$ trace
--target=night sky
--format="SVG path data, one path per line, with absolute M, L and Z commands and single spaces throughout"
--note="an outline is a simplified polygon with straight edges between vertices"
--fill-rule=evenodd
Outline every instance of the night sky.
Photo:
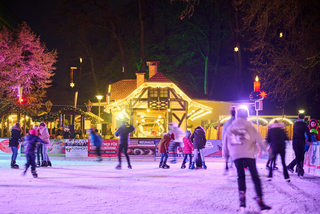
M 68 70 L 70 66 L 78 66 L 78 57 L 84 54 L 80 47 L 74 45 L 71 37 L 59 32 L 59 26 L 53 20 L 57 17 L 59 12 L 57 7 L 60 0 L 47 1 L 39 0 L 1 0 L 19 19 L 26 22 L 37 35 L 40 35 L 42 42 L 44 42 L 49 50 L 58 49 L 58 60 L 56 74 L 53 80 L 53 86 L 48 91 L 48 99 L 54 100 L 53 97 L 57 96 L 56 91 L 60 91 L 63 97 L 60 101 L 63 102 L 73 101 L 73 91 L 68 86 L 69 82 Z M 233 51 L 226 50 L 233 47 L 231 42 L 231 46 L 225 45 L 221 51 L 222 57 L 220 65 L 223 74 L 217 75 L 213 91 L 218 91 L 210 96 L 206 95 L 200 97 L 224 101 L 230 101 L 243 100 L 245 103 L 249 101 L 248 97 L 253 88 L 254 75 L 248 73 L 244 78 L 243 83 L 243 93 L 237 94 L 237 90 L 232 87 L 232 84 L 228 84 L 228 70 L 230 65 L 229 61 L 233 59 Z M 115 49 L 116 42 L 108 43 L 109 46 L 102 47 L 107 43 L 103 43 L 101 38 L 108 40 L 109 35 L 104 34 L 100 34 L 104 37 L 96 37 L 93 35 L 90 42 L 102 49 L 97 49 L 97 53 L 105 57 L 102 62 L 107 61 L 109 64 L 97 63 L 96 71 L 111 68 L 115 71 L 121 71 L 122 65 L 117 64 L 117 57 L 111 54 Z M 172 65 L 176 61 L 171 61 L 162 56 L 168 54 L 176 45 L 167 43 L 164 47 L 171 47 L 163 49 L 161 46 L 156 54 L 147 51 L 146 59 L 160 60 L 160 66 L 158 70 L 174 81 L 184 74 L 184 70 L 176 70 L 170 73 L 170 70 L 182 67 Z M 319 106 L 320 102 L 311 102 L 304 95 L 287 103 L 285 115 L 296 115 L 299 109 L 304 108 L 307 114 L 314 118 L 320 119 Z M 197 82 L 196 89 L 192 89 L 187 80 L 176 82 L 179 87 L 192 97 L 196 94 L 203 94 L 202 85 Z M 94 90 L 82 82 L 82 91 L 79 95 L 79 103 L 80 105 L 89 99 L 96 103 Z M 100 93 L 106 93 L 106 86 L 111 83 L 122 79 L 121 73 L 116 77 L 109 78 L 110 76 L 101 73 L 99 77 L 100 85 Z M 281 109 L 277 108 L 274 103 L 267 99 L 264 102 L 264 110 L 258 113 L 262 115 L 269 114 L 273 115 L 277 114 L 281 114 Z M 172 5 L 169 3 L 166 7 L 174 7 L 177 16 L 171 16 L 178 19 L 178 16 L 184 7 L 184 5 Z M 135 78 L 134 71 L 139 69 L 139 65 L 134 61 L 130 61 L 131 72 L 130 78 Z M 244 66 L 249 65 L 248 52 L 243 52 L 243 62 Z M 194 47 L 190 46 L 185 52 L 198 56 Z M 134 41 L 138 44 L 139 32 L 133 32 L 130 36 L 138 40 Z M 140 52 L 134 53 L 130 52 L 132 59 L 139 57 Z M 195 76 L 203 71 L 195 67 L 193 76 Z M 230 36 L 226 35 L 226 44 L 230 42 Z M 152 44 L 152 36 L 145 42 Z M 197 10 L 192 18 L 197 19 Z M 83 71 L 84 73 L 88 65 L 84 64 Z M 53 102 L 55 104 L 61 104 L 58 100 Z M 150 14 L 146 14 L 146 19 L 151 17 Z M 154 10 L 160 12 L 160 6 Z M 92 81 L 88 75 L 86 81 Z M 129 20 L 132 15 L 137 14 L 128 14 Z M 163 25 L 163 29 L 170 28 Z M 194 58 L 195 62 L 201 58 Z M 138 45 L 132 42 L 132 46 Z M 103 52 L 109 48 L 109 52 Z M 185 63 L 185 66 L 193 67 Z M 146 21 L 146 25 L 151 28 Z M 222 88 L 226 85 L 230 87 Z M 159 32 L 152 32 L 156 34 Z

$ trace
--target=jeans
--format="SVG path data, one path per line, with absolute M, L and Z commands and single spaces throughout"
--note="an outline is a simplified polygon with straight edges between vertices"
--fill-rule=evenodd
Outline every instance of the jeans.
M 162 161 L 166 162 L 168 158 L 168 153 L 160 153 L 161 157 L 160 162 L 164 162 Z
M 185 154 L 184 157 L 183 163 L 186 163 L 186 161 L 189 155 L 189 158 L 190 162 L 189 162 L 191 166 L 192 160 L 192 154 Z
M 43 159 L 44 161 L 49 162 L 50 161 L 47 150 L 48 144 L 43 144 L 43 152 L 42 150 L 43 154 Z
M 11 147 L 12 152 L 12 156 L 11 160 L 13 161 L 17 161 L 16 160 L 18 153 L 18 147 L 11 146 L 10 149 Z
M 194 149 L 194 161 L 192 162 L 196 162 L 198 158 L 198 151 L 200 154 L 202 162 L 206 162 L 205 161 L 204 157 L 205 158 L 203 151 L 205 150 L 203 149 Z
M 26 162 L 25 167 L 26 171 L 29 167 L 30 166 L 31 166 L 31 170 L 34 171 L 35 171 L 36 167 L 35 160 L 35 154 L 33 153 L 28 153 L 26 154 L 27 164 Z
M 262 191 L 260 179 L 258 175 L 257 169 L 256 166 L 256 160 L 251 158 L 240 158 L 233 161 L 237 169 L 238 179 L 238 190 L 241 191 L 246 191 L 245 175 L 244 164 L 245 163 L 247 167 L 248 167 L 253 181 L 255 186 L 255 189 L 257 196 L 262 197 Z
M 121 153 L 123 152 L 125 154 L 127 161 L 128 165 L 130 165 L 130 161 L 129 156 L 127 152 L 128 149 L 128 145 L 126 144 L 119 144 L 118 151 L 118 157 L 119 165 L 121 165 Z
M 284 178 L 287 179 L 289 178 L 289 176 L 285 162 L 285 150 L 284 150 L 280 152 L 272 152 L 270 156 L 269 160 L 271 160 L 270 162 L 269 175 L 268 177 L 272 178 L 272 175 L 273 169 L 275 165 L 275 159 L 277 154 L 280 154 L 281 158 L 281 162 L 282 162 Z
M 37 161 L 40 161 L 40 155 L 41 157 L 41 161 L 43 161 L 43 150 L 42 152 L 43 148 L 43 144 L 37 144 Z

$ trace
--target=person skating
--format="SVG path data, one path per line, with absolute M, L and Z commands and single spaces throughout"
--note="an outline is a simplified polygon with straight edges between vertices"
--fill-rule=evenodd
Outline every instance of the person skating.
M 183 148 L 184 158 L 181 168 L 182 169 L 186 168 L 186 161 L 189 155 L 189 169 L 191 168 L 192 160 L 192 151 L 193 147 L 192 143 L 190 139 L 191 135 L 191 132 L 187 130 L 184 138 L 183 139 L 184 146 Z
M 206 141 L 205 131 L 201 126 L 197 126 L 194 131 L 190 138 L 191 142 L 193 143 L 194 155 L 194 159 L 190 168 L 191 169 L 195 169 L 195 162 L 197 161 L 198 157 L 198 153 L 200 153 L 200 155 L 202 162 L 202 167 L 207 170 L 207 166 L 205 164 L 204 147 L 205 149 Z
M 92 141 L 94 146 L 95 146 L 98 159 L 98 161 L 102 161 L 101 153 L 101 149 L 102 141 L 101 136 L 99 134 L 97 129 L 93 128 L 91 130 L 90 137 L 91 141 Z
M 310 119 L 309 124 L 309 130 L 311 131 L 312 129 L 316 129 L 318 133 L 315 137 L 317 141 L 320 141 L 320 132 L 317 120 L 315 119 Z
M 222 133 L 222 139 L 223 139 L 228 128 L 235 119 L 235 115 L 236 111 L 235 106 L 231 106 L 230 108 L 230 112 L 231 118 L 227 121 L 224 123 Z M 230 159 L 230 166 L 232 169 L 233 164 L 233 160 L 231 156 L 230 155 L 229 161 Z M 228 160 L 226 163 L 225 169 L 226 167 L 226 171 L 229 167 L 228 164 Z
M 267 150 L 267 144 L 263 142 L 259 134 L 253 126 L 251 122 L 247 121 L 249 114 L 247 109 L 239 108 L 236 112 L 236 118 L 229 127 L 223 140 L 223 156 L 227 162 L 229 156 L 232 156 L 237 170 L 238 180 L 238 188 L 239 192 L 240 208 L 243 209 L 246 207 L 246 196 L 245 198 L 246 188 L 245 177 L 244 162 L 248 167 L 255 187 L 256 195 L 255 199 L 259 206 L 261 210 L 271 209 L 271 207 L 264 204 L 261 183 L 257 170 L 255 156 L 258 152 L 258 149 L 256 145 L 256 141 L 262 149 Z
M 36 172 L 35 153 L 37 142 L 44 144 L 48 144 L 49 143 L 45 142 L 42 140 L 37 136 L 35 135 L 37 134 L 35 129 L 30 129 L 29 132 L 29 136 L 28 134 L 25 138 L 25 147 L 26 147 L 25 151 L 27 162 L 26 162 L 24 171 L 22 175 L 24 176 L 26 173 L 29 167 L 31 166 L 31 172 L 34 178 L 37 178 L 38 176 Z
M 129 156 L 127 152 L 130 138 L 130 133 L 132 133 L 135 129 L 132 125 L 128 124 L 128 122 L 124 120 L 123 122 L 122 120 L 122 124 L 119 128 L 115 133 L 115 136 L 120 137 L 119 141 L 118 154 L 118 159 L 119 163 L 116 168 L 117 169 L 121 169 L 121 154 L 122 152 L 125 154 L 127 161 L 129 170 L 130 169 L 132 169 L 132 165 L 131 167 Z
M 48 146 L 50 142 L 50 137 L 48 129 L 46 126 L 47 125 L 43 122 L 41 122 L 39 126 L 39 138 L 43 141 L 47 143 L 45 144 L 43 144 L 43 151 L 42 149 L 43 155 L 43 162 L 41 166 L 43 167 L 47 167 L 48 166 L 52 167 L 52 164 L 49 157 L 48 152 Z
M 168 157 L 168 151 L 169 145 L 171 140 L 174 139 L 174 134 L 164 133 L 163 136 L 158 145 L 158 149 L 160 153 L 161 157 L 159 165 L 159 168 L 168 169 L 170 168 L 170 166 L 166 164 Z
M 275 162 L 276 154 L 280 154 L 282 164 L 283 168 L 283 173 L 284 177 L 287 182 L 291 182 L 289 176 L 285 162 L 285 154 L 286 142 L 288 139 L 284 129 L 283 130 L 283 125 L 279 124 L 278 121 L 274 121 L 274 123 L 269 126 L 268 134 L 267 137 L 267 141 L 270 145 L 271 149 L 271 151 L 269 155 L 270 164 L 269 171 L 268 180 L 271 180 Z
M 170 150 L 173 156 L 173 160 L 171 160 L 171 163 L 175 164 L 176 162 L 177 150 L 179 146 L 182 147 L 183 142 L 182 138 L 184 137 L 185 132 L 179 127 L 177 123 L 173 122 L 169 123 L 169 132 L 170 134 L 174 134 L 175 139 L 172 141 L 171 142 L 169 146 L 169 152 Z
M 10 167 L 14 169 L 18 169 L 19 167 L 20 166 L 16 164 L 16 160 L 18 153 L 18 149 L 19 143 L 21 140 L 21 127 L 19 123 L 16 123 L 11 129 L 11 136 L 9 140 L 9 146 L 12 152 L 11 162 Z
M 294 123 L 293 128 L 293 138 L 292 143 L 295 154 L 295 159 L 287 166 L 288 170 L 288 171 L 293 172 L 295 164 L 297 167 L 298 176 L 304 176 L 304 172 L 303 165 L 305 152 L 304 149 L 305 145 L 305 141 L 311 142 L 311 136 L 307 125 L 304 121 L 305 116 L 304 113 L 299 113 L 298 118 L 298 120 Z M 305 133 L 307 136 L 307 138 L 305 138 Z
M 44 164 L 43 159 L 43 144 L 39 143 L 41 144 L 37 144 L 37 154 L 36 152 L 37 164 L 36 162 L 37 167 L 40 167 L 42 163 L 43 164 Z M 36 136 L 39 136 L 39 127 L 38 125 L 34 125 L 33 129 L 36 131 Z M 41 160 L 40 158 L 41 156 Z

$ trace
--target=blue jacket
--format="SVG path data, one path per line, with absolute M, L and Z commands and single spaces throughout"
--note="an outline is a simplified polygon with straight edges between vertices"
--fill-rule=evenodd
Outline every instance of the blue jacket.
M 307 152 L 308 151 L 310 146 L 308 142 L 305 142 L 305 144 L 304 151 Z M 314 135 L 312 133 L 311 135 L 311 142 L 317 142 L 317 141 Z M 305 132 L 305 137 L 307 140 L 308 137 L 306 133 Z
M 135 130 L 135 129 L 132 125 L 126 124 L 125 125 L 121 125 L 117 131 L 115 132 L 115 136 L 120 136 L 119 144 L 128 144 L 129 140 L 130 139 L 129 134 Z
M 35 153 L 36 148 L 37 144 L 37 142 L 39 142 L 43 144 L 47 144 L 49 143 L 45 142 L 38 137 L 39 136 L 29 134 L 24 138 L 26 142 L 25 148 L 25 152 L 26 154 L 31 153 L 29 154 L 34 153 Z
M 102 144 L 102 140 L 100 135 L 93 132 L 91 132 L 90 137 L 92 141 L 94 146 L 101 146 Z

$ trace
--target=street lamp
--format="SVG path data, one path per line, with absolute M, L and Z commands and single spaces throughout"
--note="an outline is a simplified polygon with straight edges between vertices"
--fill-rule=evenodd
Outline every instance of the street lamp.
M 99 124 L 100 122 L 100 102 L 103 97 L 102 95 L 96 95 L 97 100 L 98 98 L 99 105 L 99 109 L 98 113 L 99 119 Z

